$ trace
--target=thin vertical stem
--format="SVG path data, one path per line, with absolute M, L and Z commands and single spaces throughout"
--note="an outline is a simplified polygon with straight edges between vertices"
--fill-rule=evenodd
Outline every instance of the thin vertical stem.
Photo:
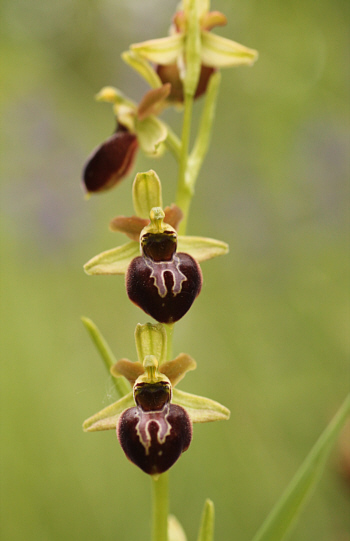
M 189 185 L 187 176 L 188 174 L 188 158 L 190 138 L 193 103 L 193 97 L 187 94 L 186 93 L 185 98 L 184 116 L 183 120 L 182 139 L 181 153 L 180 157 L 177 194 L 176 203 L 181 209 L 184 215 L 178 232 L 183 235 L 186 231 L 187 222 L 190 205 L 193 194 L 193 190 Z
M 152 498 L 153 502 L 152 533 L 152 541 L 168 541 L 168 523 L 169 505 L 168 476 L 168 472 L 165 472 L 157 478 L 152 477 Z
M 174 324 L 165 324 L 164 326 L 166 330 L 167 336 L 167 361 L 171 360 L 173 356 L 172 349 L 173 344 L 173 340 Z

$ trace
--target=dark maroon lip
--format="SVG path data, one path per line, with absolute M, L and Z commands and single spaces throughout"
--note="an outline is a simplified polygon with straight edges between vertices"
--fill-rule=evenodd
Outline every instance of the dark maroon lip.
M 167 403 L 160 411 L 145 411 L 140 407 L 135 407 L 125 410 L 120 417 L 117 428 L 117 433 L 120 444 L 128 459 L 148 474 L 155 475 L 163 473 L 168 470 L 189 447 L 192 436 L 192 423 L 185 409 L 177 405 Z
M 177 253 L 170 261 L 156 262 L 142 256 L 135 258 L 130 264 L 126 276 L 126 288 L 130 300 L 159 322 L 168 324 L 176 322 L 184 316 L 190 308 L 201 290 L 202 282 L 202 275 L 199 265 L 189 254 Z

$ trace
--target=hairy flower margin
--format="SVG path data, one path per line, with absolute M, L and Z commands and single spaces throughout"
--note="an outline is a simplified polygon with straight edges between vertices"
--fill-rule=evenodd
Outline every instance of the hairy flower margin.
M 105 86 L 97 95 L 95 99 L 112 103 L 117 125 L 114 134 L 93 151 L 86 163 L 83 174 L 84 187 L 89 194 L 102 192 L 111 188 L 117 184 L 131 171 L 139 148 L 147 155 L 160 156 L 166 146 L 176 154 L 179 150 L 179 141 L 166 124 L 157 117 L 166 106 L 183 104 L 185 93 L 197 98 L 206 93 L 208 85 L 214 73 L 221 68 L 253 64 L 258 56 L 257 51 L 212 33 L 212 28 L 225 25 L 227 21 L 226 16 L 219 12 L 210 10 L 210 2 L 206 0 L 199 0 L 192 6 L 190 0 L 183 0 L 173 18 L 168 37 L 150 40 L 132 45 L 129 50 L 122 53 L 123 60 L 146 80 L 152 89 L 146 93 L 138 105 L 117 89 Z

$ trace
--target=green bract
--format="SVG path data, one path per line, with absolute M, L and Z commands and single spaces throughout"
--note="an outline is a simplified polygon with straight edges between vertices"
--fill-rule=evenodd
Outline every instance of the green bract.
M 143 173 L 138 173 L 135 178 L 133 186 L 133 202 L 136 216 L 119 221 L 124 226 L 119 228 L 115 225 L 114 230 L 121 230 L 133 238 L 138 238 L 143 228 L 148 225 L 150 212 L 153 208 L 162 206 L 162 193 L 160 180 L 153 170 Z M 131 261 L 140 254 L 139 240 L 134 240 L 116 248 L 105 251 L 89 260 L 84 267 L 85 272 L 90 275 L 105 275 L 114 274 L 118 275 L 125 274 Z M 185 252 L 200 262 L 228 253 L 228 245 L 221 241 L 209 238 L 193 236 L 181 236 L 177 237 L 178 247 L 178 252 Z M 165 211 L 165 221 L 173 225 L 172 220 L 178 221 L 179 213 L 174 207 L 168 207 Z M 166 219 L 171 215 L 171 220 Z M 116 218 L 113 223 L 118 222 Z

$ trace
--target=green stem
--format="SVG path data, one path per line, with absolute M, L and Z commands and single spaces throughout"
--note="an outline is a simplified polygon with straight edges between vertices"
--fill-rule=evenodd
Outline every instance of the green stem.
M 184 235 L 186 231 L 188 216 L 191 200 L 193 196 L 193 191 L 188 181 L 188 157 L 190 138 L 193 103 L 193 96 L 186 94 L 185 96 L 184 113 L 182 135 L 182 142 L 179 169 L 177 194 L 176 203 L 181 209 L 183 213 L 183 219 L 180 224 L 179 231 L 180 235 Z
M 164 325 L 167 335 L 167 361 L 171 360 L 173 356 L 172 349 L 173 342 L 173 338 L 174 324 L 166 324 Z
M 178 137 L 170 127 L 171 126 L 167 125 L 167 137 L 164 143 L 168 149 L 174 156 L 177 160 L 180 160 L 181 154 L 181 142 Z
M 157 478 L 152 477 L 152 489 L 153 511 L 153 515 L 152 519 L 153 527 L 152 541 L 168 541 L 168 515 L 169 511 L 168 472 L 162 474 Z

